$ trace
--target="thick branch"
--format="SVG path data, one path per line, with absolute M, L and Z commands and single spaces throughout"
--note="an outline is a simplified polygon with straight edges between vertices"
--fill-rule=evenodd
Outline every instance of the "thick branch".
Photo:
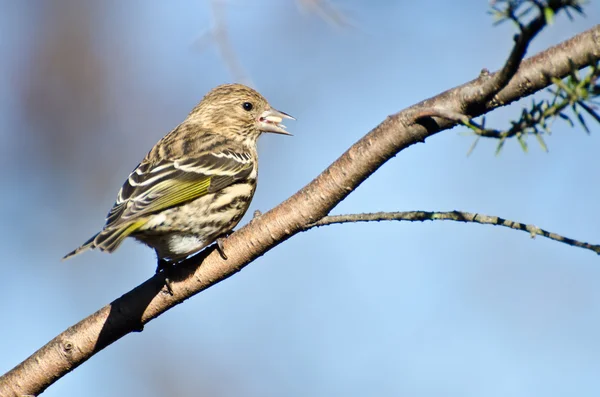
M 432 220 L 447 220 L 460 222 L 486 224 L 506 227 L 527 232 L 533 237 L 538 236 L 542 236 L 565 244 L 590 250 L 600 255 L 600 245 L 595 245 L 565 237 L 555 233 L 549 232 L 534 225 L 525 224 L 495 216 L 459 211 L 439 212 L 417 211 L 404 211 L 402 212 L 383 212 L 327 216 L 314 223 L 305 226 L 304 231 L 317 227 L 335 224 L 362 222 L 397 221 L 411 221 L 409 222 Z
M 465 100 L 464 90 L 472 90 L 483 82 L 479 79 L 445 92 L 389 117 L 354 145 L 314 180 L 280 205 L 254 220 L 224 241 L 229 260 L 224 261 L 217 252 L 207 252 L 175 267 L 169 275 L 172 281 L 173 295 L 169 295 L 164 288 L 164 278 L 158 274 L 59 335 L 12 370 L 0 378 L 0 395 L 4 397 L 39 394 L 55 381 L 81 364 L 102 349 L 130 332 L 139 331 L 145 324 L 169 309 L 205 289 L 233 275 L 255 259 L 323 217 L 342 200 L 388 160 L 404 149 L 452 126 L 452 122 L 443 119 L 438 122 L 428 119 L 414 124 L 413 114 L 426 107 L 446 108 L 457 112 L 470 106 Z M 562 78 L 568 74 L 572 64 L 577 68 L 583 68 L 600 57 L 600 25 L 523 62 L 514 78 L 492 101 L 473 107 L 474 117 L 523 97 L 551 85 L 551 77 Z

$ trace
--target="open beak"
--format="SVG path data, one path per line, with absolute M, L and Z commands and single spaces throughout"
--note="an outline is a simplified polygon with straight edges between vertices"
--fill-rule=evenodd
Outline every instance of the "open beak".
M 259 129 L 263 132 L 268 132 L 281 134 L 286 135 L 293 135 L 286 131 L 285 126 L 281 123 L 284 118 L 287 119 L 295 120 L 295 118 L 285 113 L 272 108 L 269 108 L 260 115 L 259 120 Z

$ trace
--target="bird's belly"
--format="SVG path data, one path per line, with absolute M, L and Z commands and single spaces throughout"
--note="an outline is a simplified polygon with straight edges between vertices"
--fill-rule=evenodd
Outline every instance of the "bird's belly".
M 167 237 L 167 249 L 169 258 L 177 259 L 180 257 L 185 257 L 192 253 L 196 252 L 200 250 L 206 246 L 205 240 L 195 235 L 189 235 L 173 234 Z
M 248 208 L 254 191 L 254 186 L 249 183 L 241 183 L 227 187 L 216 193 L 204 196 L 186 204 L 163 211 L 159 214 L 153 215 L 145 225 L 132 236 L 155 249 L 159 257 L 170 260 L 180 260 L 200 250 L 214 242 L 217 238 L 229 232 L 237 225 Z

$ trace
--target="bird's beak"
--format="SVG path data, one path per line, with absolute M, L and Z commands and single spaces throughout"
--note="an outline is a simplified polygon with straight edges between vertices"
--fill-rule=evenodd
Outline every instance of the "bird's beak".
M 286 135 L 293 135 L 286 131 L 285 126 L 281 123 L 284 118 L 287 119 L 295 120 L 295 118 L 285 113 L 272 108 L 269 108 L 260 115 L 259 120 L 259 129 L 263 132 L 268 132 L 281 134 Z

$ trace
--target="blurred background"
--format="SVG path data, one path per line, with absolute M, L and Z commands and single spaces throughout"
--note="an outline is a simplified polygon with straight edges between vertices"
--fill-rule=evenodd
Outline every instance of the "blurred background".
M 5 373 L 60 332 L 152 276 L 156 265 L 153 251 L 129 239 L 113 256 L 92 251 L 63 263 L 60 258 L 100 229 L 124 179 L 157 140 L 178 124 L 211 87 L 236 80 L 256 87 L 274 106 L 298 118 L 287 125 L 295 137 L 263 136 L 259 145 L 261 166 L 258 190 L 249 211 L 271 209 L 306 184 L 350 146 L 391 113 L 476 77 L 483 66 L 496 71 L 507 56 L 514 32 L 509 23 L 493 28 L 487 1 L 425 1 L 305 0 L 157 1 L 3 0 L 0 16 L 0 160 L 1 164 L 0 231 L 4 280 L 0 293 L 0 373 Z M 470 224 L 430 223 L 383 223 L 331 226 L 301 234 L 282 244 L 234 276 L 150 322 L 142 333 L 126 336 L 50 387 L 43 396 L 392 396 L 564 396 L 597 396 L 600 389 L 600 260 L 591 252 L 503 228 Z M 500 156 L 494 156 L 496 141 L 482 141 L 471 156 L 465 156 L 473 139 L 452 129 L 398 154 L 343 202 L 333 213 L 409 210 L 462 210 L 490 214 L 532 224 L 577 239 L 600 244 L 598 197 L 600 128 L 590 122 L 593 134 L 556 122 L 545 154 L 532 139 L 528 155 L 515 142 L 508 142 Z M 531 45 L 530 55 L 588 29 L 600 20 L 598 2 L 585 6 L 587 17 L 570 21 L 563 15 Z M 488 124 L 503 128 L 519 113 L 519 106 L 489 114 Z

